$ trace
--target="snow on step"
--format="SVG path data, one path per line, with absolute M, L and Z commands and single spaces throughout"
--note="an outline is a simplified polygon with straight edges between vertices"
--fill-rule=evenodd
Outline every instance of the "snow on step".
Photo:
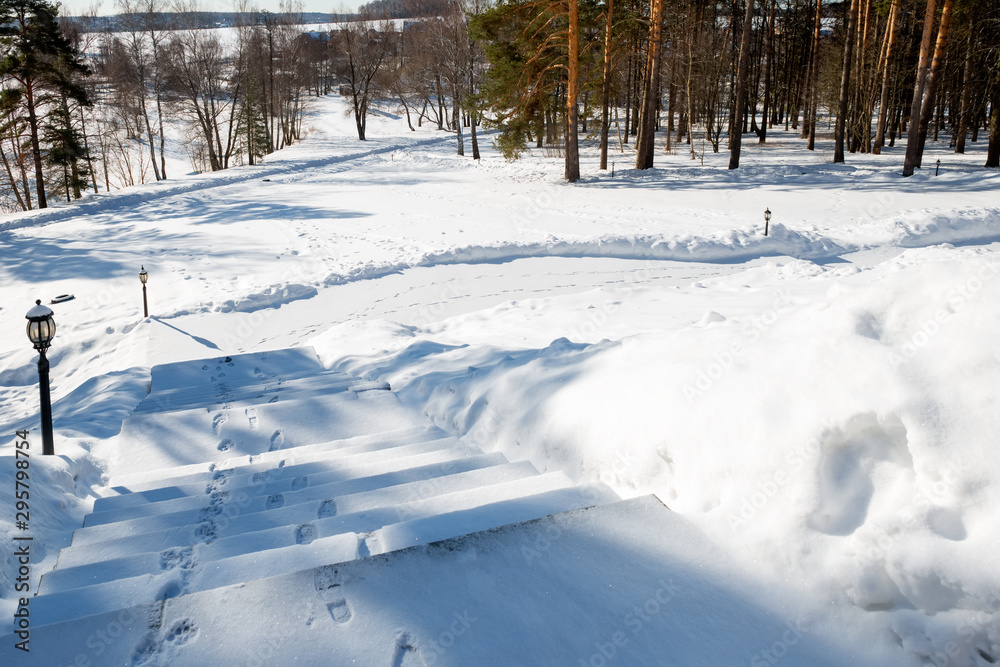
M 357 665 L 363 667 L 417 664 L 448 666 L 505 664 L 518 665 L 598 664 L 601 646 L 616 653 L 608 665 L 666 664 L 671 656 L 692 657 L 686 664 L 738 665 L 800 624 L 799 592 L 778 582 L 757 582 L 732 565 L 731 558 L 691 522 L 668 510 L 653 496 L 579 510 L 370 558 L 337 563 L 337 554 L 318 567 L 50 625 L 33 622 L 31 665 L 71 665 L 81 653 L 91 664 L 256 665 Z M 835 628 L 808 621 L 785 659 L 790 664 L 817 667 L 886 665 L 849 652 Z M 0 663 L 19 665 L 13 634 L 0 637 Z M 607 644 L 624 633 L 626 641 Z
M 304 487 L 340 480 L 357 466 L 404 458 L 418 454 L 453 449 L 468 450 L 469 448 L 453 437 L 405 443 L 388 442 L 373 446 L 347 448 L 305 456 L 289 456 L 276 463 L 260 463 L 234 468 L 219 468 L 202 479 L 185 480 L 178 484 L 171 482 L 163 490 L 153 489 L 146 492 L 146 503 L 134 503 L 93 513 L 85 519 L 85 528 L 179 509 L 204 506 L 215 498 L 222 498 L 242 490 L 256 495 L 294 490 Z
M 273 478 L 258 475 L 253 483 L 235 487 L 231 482 L 221 490 L 209 494 L 193 495 L 157 503 L 126 508 L 87 517 L 85 527 L 93 527 L 114 523 L 141 520 L 145 517 L 175 515 L 185 511 L 199 514 L 220 506 L 224 513 L 226 505 L 236 503 L 243 514 L 270 508 L 278 504 L 287 506 L 319 498 L 325 498 L 348 485 L 364 489 L 377 489 L 388 485 L 381 482 L 394 478 L 383 475 L 373 477 L 360 475 L 356 468 L 348 475 L 341 469 L 312 468 L 312 473 L 295 469 L 290 471 L 295 477 Z M 483 455 L 443 464 L 418 468 L 416 473 L 411 475 L 415 481 L 490 465 L 500 465 L 508 462 L 501 454 Z M 457 444 L 458 440 L 441 442 Z M 408 467 L 402 473 L 413 469 Z
M 161 535 L 166 531 L 181 529 L 192 531 L 204 524 L 212 524 L 212 535 L 195 534 L 194 540 L 213 540 L 220 530 L 229 531 L 236 530 L 256 517 L 259 512 L 245 513 L 241 505 L 250 505 L 252 498 L 240 496 L 229 502 L 210 505 L 211 499 L 207 497 L 206 507 L 208 511 L 188 510 L 166 515 L 157 515 L 75 530 L 70 548 L 116 540 L 133 540 L 147 534 Z M 384 457 L 395 467 L 412 467 L 459 460 L 483 455 L 478 448 L 446 446 L 442 447 L 435 442 L 407 446 L 409 456 Z M 310 463 L 303 467 L 306 473 L 320 471 L 338 473 L 339 481 L 345 481 L 359 476 L 358 467 L 370 463 L 369 454 L 355 458 L 354 465 L 336 461 Z M 271 503 L 267 521 L 276 521 L 286 518 L 298 522 L 297 513 L 309 511 L 295 506 L 285 507 L 283 493 L 281 498 L 267 496 Z M 117 542 L 117 547 L 124 547 L 123 543 Z M 291 475 L 298 470 L 290 470 Z
M 43 576 L 38 592 L 45 595 L 122 578 L 148 574 L 152 575 L 181 563 L 196 563 L 201 566 L 209 562 L 244 554 L 308 543 L 318 539 L 349 532 L 370 533 L 390 523 L 432 515 L 569 487 L 571 482 L 561 473 L 539 474 L 528 461 L 500 466 L 475 480 L 467 476 L 464 483 L 479 482 L 475 487 L 463 489 L 456 479 L 430 479 L 427 484 L 405 484 L 387 488 L 383 495 L 367 491 L 336 498 L 338 514 L 300 524 L 290 523 L 273 528 L 194 545 L 132 555 L 74 567 L 57 569 Z
M 240 455 L 251 455 L 414 426 L 414 413 L 402 405 L 392 392 L 372 392 L 354 393 L 343 392 L 334 394 L 321 394 L 252 407 L 217 411 L 194 409 L 163 414 L 155 413 L 137 415 L 124 420 L 120 437 L 120 455 L 111 462 L 113 476 L 207 462 L 218 462 Z
M 539 518 L 552 514 L 613 502 L 621 499 L 602 482 L 578 486 L 574 486 L 534 496 L 522 497 L 440 515 L 419 518 L 390 525 L 380 530 L 373 544 L 367 544 L 372 555 L 395 551 L 418 545 L 452 538 L 471 533 Z
M 254 553 L 221 561 L 204 572 L 194 570 L 190 561 L 182 561 L 174 567 L 158 573 L 118 579 L 109 582 L 36 597 L 32 600 L 32 611 L 36 623 L 40 625 L 60 622 L 153 601 L 168 599 L 183 594 L 225 586 L 314 567 L 330 562 L 345 562 L 357 558 L 359 541 L 355 534 L 348 533 L 317 540 L 307 545 L 298 545 L 294 553 L 279 550 L 269 555 Z
M 76 544 L 64 549 L 59 553 L 58 568 L 70 567 L 106 559 L 111 552 L 121 556 L 193 544 L 209 537 L 196 532 L 211 527 L 215 533 L 214 539 L 260 529 L 238 517 L 224 516 L 210 524 L 175 527 L 151 533 L 143 533 L 108 541 L 99 541 L 92 544 Z M 422 475 L 435 474 L 434 465 L 449 465 L 454 461 L 463 461 L 463 456 L 448 455 L 448 451 L 461 451 L 471 456 L 484 456 L 477 450 L 443 450 L 405 459 L 396 459 L 358 469 L 356 478 L 346 480 L 344 489 L 365 489 L 369 481 L 367 477 L 389 474 L 394 470 L 404 474 L 409 481 L 417 479 Z M 283 510 L 271 509 L 271 515 L 276 516 Z
M 116 476 L 111 478 L 108 483 L 112 491 L 122 495 L 111 495 L 95 500 L 95 511 L 101 511 L 177 497 L 175 489 L 183 486 L 206 485 L 217 479 L 219 470 L 232 470 L 232 475 L 237 476 L 284 468 L 291 458 L 300 463 L 323 460 L 327 458 L 414 444 L 451 437 L 439 428 L 411 427 L 296 447 L 266 452 L 262 454 L 236 457 L 213 463 L 199 463 L 156 471 Z
M 174 566 L 165 571 L 117 579 L 104 583 L 38 596 L 33 602 L 33 612 L 39 624 L 55 623 L 73 618 L 131 606 L 142 601 L 155 601 L 294 572 L 324 564 L 343 562 L 438 540 L 440 534 L 449 532 L 447 525 L 465 535 L 469 526 L 484 530 L 514 522 L 536 519 L 558 512 L 587 507 L 617 499 L 613 492 L 599 484 L 574 487 L 562 472 L 532 477 L 510 499 L 496 500 L 487 486 L 467 491 L 466 502 L 483 502 L 491 498 L 496 501 L 441 515 L 435 514 L 384 527 L 371 525 L 372 530 L 362 537 L 355 532 L 342 532 L 308 542 L 232 556 L 200 565 L 192 552 L 189 557 L 180 556 Z M 449 498 L 444 502 L 427 504 L 415 512 L 444 509 L 462 498 Z M 371 522 L 364 512 L 352 516 L 355 521 Z M 547 488 L 542 492 L 526 496 L 521 494 Z M 160 558 L 161 567 L 174 561 Z
M 289 377 L 267 382 L 260 382 L 239 386 L 228 383 L 214 386 L 211 391 L 203 388 L 181 389 L 152 393 L 135 408 L 133 415 L 174 412 L 197 408 L 212 409 L 239 407 L 251 404 L 270 403 L 287 400 L 307 392 L 326 393 L 343 392 L 362 387 L 358 378 L 340 373 L 327 371 L 322 373 L 311 373 L 302 377 Z
M 151 368 L 151 392 L 155 392 L 213 386 L 219 380 L 243 384 L 290 376 L 300 376 L 324 372 L 326 370 L 312 347 L 298 347 L 278 350 L 226 356 L 198 361 L 184 361 L 158 365 Z
M 204 522 L 219 522 L 230 519 L 250 520 L 257 513 L 269 511 L 273 517 L 279 509 L 293 521 L 299 520 L 291 517 L 297 506 L 305 504 L 325 503 L 327 508 L 314 511 L 333 511 L 335 500 L 339 509 L 342 501 L 338 500 L 342 482 L 355 476 L 342 473 L 341 479 L 327 484 L 310 485 L 293 491 L 271 494 L 256 494 L 253 489 L 248 493 L 236 493 L 229 496 L 206 497 L 200 507 L 142 517 L 80 529 L 74 535 L 74 544 L 83 545 L 185 525 L 195 526 Z M 464 451 L 468 456 L 447 458 L 449 465 L 436 467 L 441 478 L 435 478 L 433 483 L 423 480 L 390 488 L 408 497 L 414 493 L 417 485 L 446 492 L 450 485 L 477 484 L 487 482 L 506 472 L 506 459 L 500 454 L 481 454 L 477 449 L 441 449 L 445 456 Z M 380 497 L 392 497 L 388 489 L 378 489 L 363 492 Z M 534 467 L 526 466 L 535 474 Z
M 261 472 L 225 477 L 225 486 L 219 487 L 199 483 L 169 487 L 173 496 L 166 499 L 140 504 L 136 504 L 88 515 L 85 520 L 85 528 L 142 517 L 204 507 L 255 496 L 267 496 L 330 484 L 335 482 L 344 483 L 346 474 L 343 465 L 334 467 L 331 471 L 328 461 L 321 461 L 310 464 L 295 464 Z M 390 459 L 380 460 L 376 457 L 361 459 L 364 463 L 352 469 L 350 475 L 363 475 L 375 470 L 397 469 L 406 464 L 410 455 L 450 449 L 467 449 L 454 439 L 449 438 L 398 446 L 392 449 L 399 455 Z

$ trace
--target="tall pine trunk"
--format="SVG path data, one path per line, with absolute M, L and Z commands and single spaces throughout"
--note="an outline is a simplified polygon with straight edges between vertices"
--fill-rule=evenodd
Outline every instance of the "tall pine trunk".
M 746 113 L 747 83 L 750 61 L 750 40 L 751 36 L 754 5 L 754 0 L 746 0 L 746 11 L 743 25 L 736 85 L 735 117 L 731 125 L 730 154 L 729 170 L 738 169 L 740 160 L 743 127 L 745 123 Z
M 37 208 L 42 209 L 47 208 L 47 200 L 45 191 L 44 174 L 39 135 L 39 126 L 36 113 L 33 87 L 29 84 L 25 86 L 25 98 L 28 115 L 29 132 L 36 179 L 36 192 Z
M 936 0 L 927 0 L 923 31 L 920 46 L 918 65 L 910 114 L 910 123 L 907 138 L 907 145 L 903 173 L 904 178 L 911 176 L 918 161 L 917 156 L 919 148 L 919 123 L 930 54 L 930 46 L 935 18 Z
M 972 83 L 972 73 L 974 41 L 975 30 L 970 26 L 967 42 L 966 56 L 963 71 L 961 99 L 955 151 L 960 154 L 965 152 L 966 137 L 970 120 Z
M 611 49 L 613 18 L 613 0 L 608 0 L 607 6 L 606 29 L 603 58 L 604 62 L 602 89 L 602 120 L 600 140 L 600 170 L 607 170 L 609 129 L 610 116 L 609 111 L 610 106 L 612 69 L 611 64 Z
M 1000 91 L 994 93 L 990 122 L 990 130 L 987 163 L 983 166 L 987 168 L 996 168 L 1000 167 Z
M 659 96 L 660 56 L 662 40 L 663 0 L 651 0 L 650 15 L 650 28 L 648 44 L 647 64 L 643 79 L 642 99 L 639 120 L 639 131 L 636 143 L 637 148 L 636 169 L 647 169 L 653 167 L 657 104 Z
M 566 97 L 567 112 L 566 129 L 565 170 L 565 178 L 568 182 L 573 183 L 579 180 L 580 172 L 578 142 L 578 109 L 579 43 L 578 34 L 579 12 L 578 0 L 569 0 L 568 33 L 568 60 L 567 67 L 568 71 Z
M 808 116 L 803 119 L 803 138 L 808 138 L 807 150 L 814 150 L 815 148 L 818 95 L 819 49 L 820 44 L 822 9 L 822 0 L 816 0 L 816 8 L 814 20 L 812 54 L 810 60 L 808 94 Z
M 764 95 L 763 104 L 762 123 L 759 136 L 759 144 L 766 144 L 767 131 L 770 121 L 771 74 L 773 57 L 773 40 L 775 17 L 776 0 L 771 0 L 771 4 L 767 29 L 765 52 L 766 58 L 764 74 Z
M 920 168 L 929 125 L 933 117 L 936 103 L 936 95 L 942 74 L 942 70 L 947 48 L 947 39 L 950 25 L 951 11 L 955 0 L 945 0 L 943 7 L 939 29 L 922 107 L 919 126 L 919 140 L 915 167 Z
M 835 150 L 833 163 L 843 163 L 845 159 L 845 133 L 848 109 L 853 52 L 859 7 L 859 0 L 852 0 L 850 10 L 843 63 L 839 105 L 835 133 Z
M 901 0 L 893 0 L 889 16 L 889 25 L 887 37 L 885 54 L 881 64 L 882 74 L 882 80 L 879 107 L 879 114 L 875 139 L 872 151 L 875 154 L 880 154 L 885 142 L 885 135 L 889 113 L 889 86 L 891 66 L 897 31 L 898 20 Z

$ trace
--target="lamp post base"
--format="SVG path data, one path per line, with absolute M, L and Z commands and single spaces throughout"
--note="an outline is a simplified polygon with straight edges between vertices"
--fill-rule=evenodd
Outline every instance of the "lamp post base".
M 51 408 L 51 403 L 49 381 L 49 363 L 43 350 L 40 354 L 38 363 L 40 394 L 40 399 L 43 451 L 43 455 L 54 455 L 54 449 Z

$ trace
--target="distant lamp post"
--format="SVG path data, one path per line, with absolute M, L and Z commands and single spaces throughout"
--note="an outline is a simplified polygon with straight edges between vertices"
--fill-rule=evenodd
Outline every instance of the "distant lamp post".
M 768 236 L 769 228 L 769 222 L 772 216 L 771 212 L 768 207 L 764 212 L 765 226 L 765 236 Z
M 49 383 L 49 363 L 45 354 L 56 332 L 56 327 L 51 309 L 41 304 L 41 300 L 36 300 L 36 305 L 28 311 L 26 317 L 28 321 L 27 334 L 34 347 L 39 353 L 38 369 L 39 373 L 42 432 L 43 446 L 43 455 L 54 455 L 52 427 L 51 405 Z
M 938 176 L 940 167 L 941 161 L 939 158 L 936 162 L 936 167 L 935 176 Z
M 143 297 L 144 319 L 149 317 L 148 311 L 147 290 L 146 286 L 148 279 L 148 274 L 142 265 L 141 270 L 139 274 L 139 278 L 142 284 Z

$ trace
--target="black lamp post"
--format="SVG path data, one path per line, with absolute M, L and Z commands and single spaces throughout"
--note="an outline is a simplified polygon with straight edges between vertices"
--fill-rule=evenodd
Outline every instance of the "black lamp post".
M 939 172 L 941 161 L 939 158 L 936 162 L 936 167 L 935 176 L 939 176 Z
M 769 235 L 768 234 L 769 228 L 769 222 L 772 216 L 771 212 L 768 207 L 764 212 L 765 226 L 765 236 Z
M 51 309 L 42 305 L 40 300 L 36 300 L 36 305 L 28 311 L 26 317 L 28 321 L 27 334 L 34 347 L 39 353 L 38 369 L 39 373 L 42 432 L 43 446 L 43 455 L 54 455 L 52 428 L 51 403 L 49 385 L 49 363 L 45 354 L 56 332 L 56 327 Z
M 148 318 L 148 307 L 146 285 L 148 278 L 148 274 L 144 268 L 144 266 L 141 266 L 141 270 L 139 274 L 139 278 L 142 284 L 143 296 L 144 318 Z

